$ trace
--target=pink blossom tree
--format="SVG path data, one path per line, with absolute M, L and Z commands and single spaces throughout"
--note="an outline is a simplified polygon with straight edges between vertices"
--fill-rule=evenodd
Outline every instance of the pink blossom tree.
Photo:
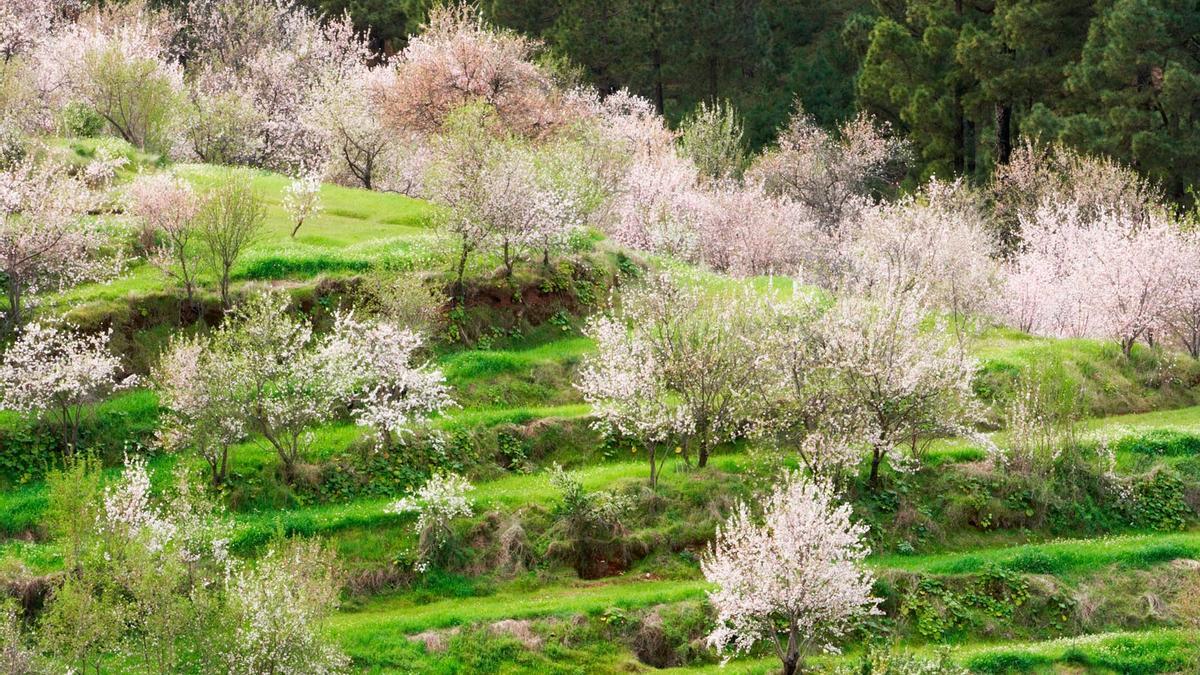
M 316 122 L 316 112 L 330 90 L 349 85 L 369 55 L 364 36 L 355 31 L 348 15 L 327 19 L 291 0 L 199 0 L 188 3 L 183 20 L 189 36 L 188 63 L 189 98 L 196 113 L 190 116 L 186 132 L 197 154 L 206 161 L 252 164 L 292 172 L 311 171 L 328 154 L 327 139 Z
M 996 250 L 981 201 L 962 181 L 947 183 L 933 179 L 915 195 L 864 209 L 858 222 L 849 226 L 845 248 L 849 262 L 841 285 L 861 294 L 869 294 L 876 287 L 901 291 L 919 287 L 924 289 L 923 297 L 933 309 L 948 310 L 956 317 L 991 310 L 1000 285 L 1000 269 L 993 256 Z
M 1109 158 L 1084 154 L 1061 145 L 1045 146 L 1030 142 L 1017 147 L 1008 163 L 998 166 L 989 187 L 994 205 L 993 217 L 997 240 L 1005 257 L 1017 252 L 1022 239 L 1022 221 L 1034 218 L 1038 209 L 1048 201 L 1076 203 L 1085 218 L 1093 218 L 1101 212 L 1114 212 L 1135 222 L 1141 222 L 1164 204 L 1164 197 L 1160 189 L 1131 168 Z
M 1200 234 L 1192 230 L 1179 236 L 1178 241 L 1180 248 L 1177 262 L 1174 291 L 1176 299 L 1166 317 L 1164 322 L 1168 332 L 1172 334 L 1193 358 L 1200 359 Z
M 25 327 L 0 359 L 0 395 L 4 408 L 38 416 L 48 420 L 58 428 L 68 458 L 73 457 L 79 448 L 81 426 L 93 406 L 115 391 L 133 386 L 137 382 L 134 376 L 123 377 L 120 359 L 108 349 L 110 335 L 106 333 L 88 335 L 47 324 L 34 323 Z
M 153 371 L 151 378 L 160 397 L 162 420 L 157 438 L 164 449 L 175 452 L 191 449 L 204 460 L 209 469 L 209 481 L 214 488 L 222 487 L 227 479 L 232 447 L 247 436 L 247 424 L 234 389 L 228 379 L 229 365 L 222 350 L 212 348 L 209 342 L 202 338 L 174 338 Z
M 717 626 L 706 640 L 726 657 L 748 652 L 761 641 L 770 644 L 782 662 L 785 675 L 803 670 L 806 657 L 815 650 L 836 651 L 832 641 L 844 635 L 858 619 L 877 612 L 878 599 L 871 596 L 873 579 L 862 563 L 870 551 L 862 541 L 868 527 L 851 521 L 852 508 L 847 504 L 839 504 L 828 482 L 813 482 L 797 474 L 788 474 L 763 502 L 761 521 L 746 502 L 741 502 L 720 530 L 700 564 L 706 580 L 717 587 L 708 596 L 717 613 Z
M 1092 215 L 1074 201 L 1046 202 L 1022 223 L 1023 248 L 1012 263 L 1009 281 L 1010 314 L 1036 331 L 1052 335 L 1106 337 L 1116 339 L 1127 356 L 1139 339 L 1152 339 L 1154 330 L 1168 320 L 1186 287 L 1177 283 L 1177 272 L 1187 266 L 1180 256 L 1183 249 L 1177 226 L 1164 215 L 1151 213 L 1143 221 L 1116 211 L 1099 211 Z
M 5 278 L 5 292 L 8 302 L 4 325 L 10 333 L 24 321 L 26 311 L 41 291 L 64 288 L 86 281 L 103 281 L 115 276 L 122 266 L 123 260 L 119 249 L 110 245 L 112 238 L 101 222 L 87 216 L 93 196 L 84 184 L 69 175 L 63 167 L 28 159 L 0 171 L 0 270 Z
M 482 102 L 494 109 L 501 127 L 510 133 L 529 138 L 543 137 L 572 120 L 567 107 L 570 100 L 532 60 L 539 44 L 516 33 L 495 28 L 487 24 L 476 7 L 465 3 L 448 5 L 433 9 L 425 26 L 394 59 L 396 74 L 393 90 L 386 96 L 385 113 L 393 126 L 401 129 L 429 134 L 438 133 L 452 112 L 466 104 Z
M 197 247 L 199 236 L 196 220 L 201 206 L 201 200 L 188 182 L 176 176 L 162 173 L 139 176 L 128 188 L 130 211 L 144 223 L 143 245 L 152 264 L 184 289 L 188 306 L 193 308 L 197 274 L 201 261 Z
M 849 219 L 876 190 L 889 185 L 898 179 L 907 156 L 907 148 L 904 142 L 890 135 L 886 126 L 881 127 L 865 115 L 860 115 L 842 125 L 836 136 L 826 131 L 799 107 L 779 135 L 778 147 L 763 154 L 751 166 L 747 174 L 762 183 L 769 192 L 786 196 L 809 207 L 826 230 L 834 230 Z

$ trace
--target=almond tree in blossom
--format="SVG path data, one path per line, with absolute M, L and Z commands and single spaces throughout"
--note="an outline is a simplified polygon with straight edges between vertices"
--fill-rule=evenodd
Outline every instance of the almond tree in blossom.
M 315 122 L 317 110 L 330 90 L 349 87 L 369 55 L 364 36 L 355 31 L 348 14 L 328 19 L 291 0 L 199 0 L 187 3 L 183 25 L 187 36 L 188 90 L 192 111 L 185 131 L 197 155 L 206 162 L 250 164 L 294 173 L 310 171 L 327 154 L 326 137 Z
M 806 657 L 817 650 L 837 652 L 834 642 L 854 626 L 855 620 L 877 612 L 878 599 L 871 596 L 873 579 L 862 563 L 870 551 L 862 541 L 868 527 L 851 521 L 851 505 L 838 502 L 829 482 L 813 482 L 798 474 L 788 474 L 762 502 L 762 519 L 743 501 L 720 529 L 700 565 L 706 580 L 717 587 L 708 596 L 717 613 L 716 627 L 706 640 L 728 660 L 765 641 L 782 661 L 785 675 L 803 670 Z
M 771 440 L 780 447 L 794 451 L 810 475 L 836 481 L 859 464 L 864 455 L 863 438 L 866 425 L 863 412 L 849 394 L 840 376 L 822 319 L 827 310 L 819 299 L 797 292 L 792 297 L 776 292 L 767 301 L 767 323 L 757 347 L 766 354 L 767 363 L 754 395 L 758 406 L 753 416 L 754 432 Z
M 938 435 L 972 433 L 971 424 L 979 418 L 971 383 L 977 365 L 942 321 L 926 327 L 924 288 L 880 290 L 870 299 L 849 297 L 840 299 L 823 319 L 827 353 L 847 399 L 863 424 L 862 435 L 871 447 L 869 484 L 878 486 L 880 462 L 888 456 L 898 463 L 900 446 L 909 445 L 912 459 L 918 461 L 926 444 Z
M 112 238 L 100 222 L 86 215 L 92 203 L 90 191 L 78 180 L 69 176 L 64 168 L 30 158 L 0 171 L 0 269 L 5 279 L 5 294 L 9 305 L 4 317 L 6 331 L 13 332 L 25 319 L 26 311 L 40 292 L 68 287 L 86 281 L 103 281 L 115 276 L 122 266 L 123 260 L 118 249 L 110 245 Z
M 1139 223 L 1161 208 L 1164 198 L 1161 190 L 1131 168 L 1109 158 L 1084 154 L 1062 145 L 1045 146 L 1028 142 L 1015 149 L 1009 163 L 998 165 L 989 188 L 993 204 L 993 218 L 997 241 L 1004 256 L 1010 256 L 1019 250 L 1022 239 L 1022 221 L 1032 219 L 1041 206 L 1049 201 L 1074 203 L 1086 218 L 1090 219 L 1102 212 L 1114 212 Z
M 131 213 L 143 221 L 147 234 L 145 243 L 150 260 L 164 275 L 178 283 L 184 290 L 188 307 L 195 308 L 196 275 L 200 266 L 199 235 L 196 221 L 201 205 L 200 199 L 189 183 L 181 178 L 164 173 L 140 176 L 129 186 L 128 193 Z
M 1192 357 L 1200 359 L 1200 233 L 1193 231 L 1180 235 L 1177 240 L 1180 247 L 1176 262 L 1174 294 L 1176 298 L 1165 319 L 1165 327 L 1189 353 Z
M 321 211 L 321 200 L 320 196 L 321 182 L 319 174 L 313 173 L 294 180 L 283 189 L 282 206 L 287 213 L 292 223 L 290 235 L 293 239 L 302 225 Z
M 569 99 L 533 61 L 538 44 L 516 33 L 493 28 L 486 23 L 475 6 L 464 4 L 451 4 L 433 9 L 425 26 L 394 59 L 395 83 L 385 99 L 384 112 L 392 125 L 401 129 L 429 134 L 438 133 L 454 111 L 467 104 L 481 102 L 493 108 L 502 128 L 511 133 L 529 138 L 540 138 L 575 120 L 568 110 Z
M 394 86 L 395 70 L 387 64 L 372 67 L 364 64 L 351 72 L 345 82 L 339 82 L 322 92 L 320 104 L 313 107 L 314 125 L 323 131 L 329 150 L 329 168 L 332 179 L 355 183 L 366 189 L 396 190 L 406 194 L 413 194 L 412 186 L 395 184 L 405 165 L 412 163 L 412 157 L 401 157 L 406 149 L 397 132 L 385 124 L 382 111 L 384 102 Z
M 170 151 L 183 97 L 183 71 L 171 48 L 179 25 L 166 13 L 139 7 L 117 7 L 90 8 L 77 22 L 66 25 L 44 44 L 37 55 L 41 84 L 61 106 L 74 100 L 93 108 L 119 136 L 137 147 L 165 153 Z
M 992 256 L 996 250 L 981 202 L 961 180 L 949 183 L 933 179 L 914 195 L 864 209 L 858 222 L 845 226 L 848 231 L 844 248 L 848 264 L 839 286 L 859 294 L 870 294 L 875 287 L 902 292 L 921 286 L 924 290 L 922 296 L 932 309 L 949 310 L 956 318 L 965 314 L 986 312 L 992 308 L 1001 280 L 999 267 Z
M 35 323 L 26 326 L 0 359 L 0 398 L 4 408 L 38 416 L 49 421 L 58 428 L 67 457 L 74 457 L 79 447 L 81 426 L 93 407 L 114 392 L 135 385 L 136 377 L 125 377 L 119 358 L 108 349 L 109 333 L 85 334 L 47 324 Z
M 1163 215 L 1151 214 L 1139 221 L 1129 214 L 1103 210 L 1091 215 L 1075 201 L 1046 202 L 1020 224 L 1024 246 L 1013 262 L 1006 295 L 1016 322 L 1028 324 L 1035 332 L 1066 337 L 1104 337 L 1116 340 L 1127 356 L 1138 340 L 1153 341 L 1154 331 L 1168 321 L 1188 284 L 1176 276 L 1188 267 L 1182 256 L 1184 246 L 1176 225 Z
M 694 448 L 699 466 L 705 466 L 713 446 L 732 438 L 745 414 L 751 411 L 751 396 L 766 359 L 754 349 L 761 321 L 761 303 L 750 293 L 724 293 L 711 298 L 665 275 L 622 295 L 620 313 L 593 322 L 587 333 L 598 342 L 598 354 L 587 361 L 578 386 L 587 400 L 594 405 L 600 421 L 642 441 L 651 452 L 652 463 L 664 444 L 677 439 L 686 460 Z M 658 465 L 652 466 L 652 481 L 656 480 Z
M 168 411 L 166 437 L 173 447 L 192 447 L 208 461 L 216 481 L 224 476 L 230 444 L 245 435 L 257 434 L 278 456 L 288 479 L 308 448 L 312 428 L 347 410 L 358 424 L 374 429 L 385 442 L 452 404 L 442 373 L 414 360 L 423 343 L 416 334 L 389 324 L 360 321 L 349 315 L 338 315 L 333 331 L 322 339 L 314 335 L 311 323 L 290 314 L 288 298 L 279 294 L 264 294 L 247 299 L 210 337 L 174 342 L 155 373 Z
M 906 143 L 889 135 L 887 127 L 881 127 L 864 114 L 844 123 L 835 136 L 825 131 L 803 110 L 797 109 L 786 127 L 780 131 L 777 147 L 761 155 L 750 168 L 747 175 L 762 182 L 769 192 L 789 197 L 812 209 L 824 230 L 834 230 L 849 219 L 875 191 L 899 180 L 907 154 Z

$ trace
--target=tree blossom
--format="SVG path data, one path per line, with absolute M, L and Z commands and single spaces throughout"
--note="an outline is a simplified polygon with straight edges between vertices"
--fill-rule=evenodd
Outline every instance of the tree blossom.
M 126 456 L 125 465 L 120 478 L 115 484 L 106 487 L 103 502 L 103 526 L 110 532 L 131 540 L 140 540 L 150 552 L 160 552 L 176 534 L 175 526 L 151 499 L 150 477 L 144 457 L 136 456 L 132 457 Z
M 321 209 L 320 191 L 321 187 L 320 175 L 313 173 L 295 180 L 285 187 L 283 192 L 282 207 L 288 214 L 293 224 L 290 237 L 295 238 L 296 234 L 305 221 L 317 215 Z
M 868 527 L 851 521 L 851 506 L 838 503 L 829 482 L 812 482 L 797 474 L 788 474 L 764 501 L 762 521 L 755 518 L 749 505 L 742 501 L 719 532 L 700 564 L 706 580 L 718 587 L 708 595 L 717 612 L 716 627 L 706 641 L 728 657 L 749 651 L 760 642 L 769 642 L 783 663 L 785 675 L 791 675 L 803 667 L 806 656 L 815 649 L 838 651 L 831 641 L 843 636 L 857 618 L 876 613 L 879 600 L 871 596 L 872 576 L 862 565 L 870 551 L 862 541 Z
M 418 563 L 418 571 L 424 571 L 443 553 L 452 536 L 451 523 L 458 518 L 471 517 L 473 510 L 468 493 L 474 489 L 467 479 L 455 473 L 436 473 L 428 481 L 405 497 L 395 502 L 387 509 L 391 512 L 400 514 L 417 512 L 416 530 L 419 537 L 420 559 Z
M 62 0 L 0 0 L 0 61 L 6 62 L 17 56 L 31 51 L 50 35 Z
M 676 134 L 668 126 L 651 101 L 623 88 L 600 99 L 580 91 L 571 92 L 596 120 L 604 138 L 625 154 L 635 158 L 643 158 L 673 153 Z
M 715 270 L 739 276 L 751 276 L 767 274 L 793 274 L 809 268 L 811 259 L 806 253 L 812 242 L 819 240 L 822 234 L 808 209 L 787 199 L 769 196 L 756 186 L 725 183 L 706 189 L 698 219 L 699 259 Z
M 331 387 L 346 404 L 358 424 L 376 429 L 381 435 L 385 444 L 389 444 L 393 435 L 405 433 L 415 423 L 431 415 L 442 412 L 453 404 L 444 376 L 440 370 L 414 363 L 416 354 L 424 347 L 424 341 L 419 334 L 387 322 L 358 320 L 351 313 L 335 315 L 333 330 L 319 348 L 318 358 L 327 377 L 331 379 Z
M 897 180 L 907 152 L 905 143 L 889 135 L 887 127 L 880 127 L 863 113 L 842 125 L 836 137 L 824 130 L 804 111 L 798 109 L 778 137 L 778 147 L 761 155 L 747 172 L 750 177 L 761 182 L 770 193 L 784 195 L 809 207 L 827 231 L 835 230 L 859 211 L 872 192 Z
M 896 202 L 865 208 L 857 224 L 848 226 L 846 249 L 849 264 L 841 284 L 860 294 L 871 294 L 873 286 L 900 291 L 920 286 L 926 291 L 922 296 L 933 308 L 949 310 L 956 316 L 991 310 L 1000 286 L 1000 270 L 992 255 L 995 249 L 982 206 L 961 180 L 947 183 L 933 179 L 916 195 L 905 197 Z
M 163 439 L 170 448 L 193 447 L 208 461 L 215 483 L 224 478 L 230 444 L 255 432 L 278 456 L 289 479 L 309 444 L 312 428 L 348 409 L 357 423 L 374 428 L 385 441 L 452 404 L 441 372 L 413 362 L 415 352 L 423 346 L 418 335 L 388 323 L 361 321 L 348 314 L 337 314 L 333 330 L 324 337 L 315 336 L 310 321 L 290 314 L 288 297 L 276 292 L 253 296 L 232 311 L 228 319 L 209 337 L 174 341 L 154 373 L 168 413 Z
M 649 447 L 653 464 L 658 444 L 675 437 L 682 441 L 681 453 L 688 459 L 694 441 L 700 467 L 706 464 L 711 447 L 733 437 L 744 413 L 750 411 L 750 396 L 765 364 L 764 355 L 751 353 L 761 327 L 761 302 L 750 293 L 729 293 L 708 297 L 665 274 L 623 294 L 620 314 L 593 322 L 588 332 L 598 342 L 598 353 L 584 365 L 579 386 L 586 400 L 594 404 L 599 419 L 637 438 Z M 657 466 L 652 466 L 652 483 L 657 479 Z
M 0 270 L 6 279 L 5 288 L 9 308 L 6 314 L 6 327 L 12 332 L 24 319 L 25 310 L 38 293 L 52 288 L 60 289 L 85 281 L 102 281 L 115 275 L 123 265 L 120 252 L 108 246 L 111 238 L 101 224 L 85 217 L 92 201 L 90 191 L 61 167 L 28 159 L 0 170 Z
M 1077 202 L 1045 203 L 1030 218 L 1022 221 L 1023 248 L 1013 261 L 1007 296 L 1016 322 L 1029 324 L 1035 331 L 1053 335 L 1107 337 L 1117 340 L 1127 355 L 1137 340 L 1150 338 L 1172 312 L 1186 286 L 1176 283 L 1176 272 L 1187 267 L 1180 258 L 1183 247 L 1175 225 L 1163 215 L 1152 214 L 1142 221 L 1115 211 L 1100 211 L 1091 216 Z
M 321 623 L 335 611 L 339 603 L 339 586 L 335 577 L 333 556 L 315 542 L 303 542 L 268 551 L 253 567 L 241 566 L 226 577 L 225 597 L 231 611 L 232 643 L 229 649 L 221 650 L 227 672 L 246 673 L 279 673 L 300 672 L 322 675 L 343 672 L 350 661 L 337 647 L 322 636 Z
M 1043 146 L 1028 141 L 1016 149 L 1008 163 L 997 166 L 990 187 L 994 204 L 993 213 L 998 240 L 1006 257 L 1017 252 L 1022 241 L 1022 222 L 1033 219 L 1041 206 L 1048 202 L 1069 202 L 1076 205 L 1085 219 L 1090 219 L 1102 212 L 1116 213 L 1133 222 L 1140 223 L 1160 209 L 1164 201 L 1162 191 L 1131 168 L 1109 158 L 1083 154 L 1061 145 Z
M 439 132 L 453 111 L 468 103 L 481 102 L 495 109 L 501 127 L 510 133 L 531 138 L 543 137 L 578 116 L 567 109 L 568 99 L 552 82 L 550 76 L 531 60 L 538 44 L 518 34 L 496 29 L 486 24 L 477 8 L 465 3 L 434 8 L 420 34 L 412 37 L 405 49 L 394 57 L 395 82 L 384 103 L 385 114 L 396 128 L 430 134 Z
M 176 176 L 162 173 L 140 176 L 129 186 L 128 193 L 131 212 L 144 223 L 143 245 L 149 253 L 150 261 L 166 275 L 182 286 L 189 306 L 193 306 L 199 260 L 197 222 L 201 204 L 199 198 L 188 182 Z
M 1192 357 L 1200 359 L 1200 233 L 1192 231 L 1179 235 L 1178 242 L 1181 248 L 1177 257 L 1174 292 L 1176 299 L 1166 316 L 1164 322 L 1167 331 L 1173 335 Z
M 163 420 L 158 433 L 159 441 L 165 449 L 173 451 L 192 448 L 206 461 L 210 472 L 210 480 L 214 487 L 222 485 L 228 476 L 229 457 L 232 446 L 247 435 L 246 421 L 240 410 L 235 393 L 226 377 L 228 365 L 220 350 L 211 349 L 203 338 L 176 338 L 172 340 L 151 377 L 159 394 Z
M 681 405 L 672 405 L 663 368 L 646 342 L 630 331 L 626 323 L 619 318 L 602 316 L 591 320 L 584 333 L 597 343 L 597 356 L 584 359 L 577 387 L 590 405 L 598 427 L 603 431 L 614 430 L 624 436 L 635 438 L 647 449 L 650 466 L 651 487 L 656 486 L 662 466 L 670 456 L 665 447 L 671 440 L 691 431 L 692 423 L 688 409 Z
M 810 475 L 835 480 L 858 465 L 863 455 L 864 413 L 845 389 L 823 321 L 825 309 L 819 299 L 794 291 L 790 298 L 782 293 L 771 293 L 766 302 L 766 326 L 756 347 L 764 353 L 767 361 L 763 377 L 758 380 L 755 394 L 759 408 L 751 418 L 754 432 L 794 451 Z
M 184 19 L 191 39 L 188 52 L 190 100 L 197 113 L 190 117 L 187 133 L 197 154 L 204 160 L 248 164 L 292 172 L 312 171 L 314 163 L 327 156 L 327 138 L 315 122 L 316 112 L 329 91 L 346 86 L 368 57 L 365 36 L 355 31 L 347 14 L 328 20 L 292 0 L 198 0 L 187 4 Z
M 388 63 L 371 67 L 364 64 L 351 72 L 347 81 L 323 92 L 321 104 L 313 108 L 314 123 L 326 136 L 330 152 L 328 165 L 332 177 L 356 184 L 366 189 L 396 190 L 410 195 L 416 192 L 402 177 L 412 158 L 402 157 L 406 146 L 398 137 L 397 131 L 386 126 L 382 110 L 388 94 L 394 86 L 396 73 Z
M 48 41 L 38 55 L 41 82 L 64 104 L 71 101 L 81 102 L 94 109 L 118 135 L 137 147 L 162 152 L 170 151 L 183 90 L 183 72 L 170 47 L 179 26 L 168 14 L 139 7 L 95 8 Z
M 113 392 L 133 386 L 137 382 L 134 376 L 122 377 L 121 360 L 108 349 L 109 333 L 85 334 L 47 324 L 36 323 L 26 326 L 4 353 L 0 368 L 0 395 L 4 408 L 41 416 L 50 420 L 59 428 L 67 455 L 72 457 L 78 449 L 80 427 L 90 408 Z
M 971 434 L 970 424 L 979 416 L 971 384 L 977 365 L 942 321 L 926 324 L 924 288 L 904 289 L 879 289 L 871 299 L 847 297 L 839 300 L 822 320 L 828 354 L 850 404 L 857 410 L 864 424 L 863 435 L 872 448 L 870 482 L 877 485 L 881 459 L 894 454 L 903 442 L 910 446 L 913 460 L 919 460 L 925 443 L 942 433 Z
M 698 171 L 692 163 L 671 153 L 635 158 L 617 187 L 612 208 L 612 222 L 608 229 L 609 235 L 619 244 L 640 250 L 671 255 L 684 260 L 696 260 L 699 248 L 698 223 L 707 205 L 706 196 L 698 187 Z

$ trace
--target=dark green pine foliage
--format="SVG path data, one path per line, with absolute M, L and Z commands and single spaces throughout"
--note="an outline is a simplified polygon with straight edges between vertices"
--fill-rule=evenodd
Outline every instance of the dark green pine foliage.
M 1159 182 L 1175 197 L 1181 197 L 1200 172 L 1200 3 L 1195 0 L 1110 0 L 1099 4 L 1078 60 L 1067 68 L 1066 100 L 1062 107 L 1036 106 L 1030 117 L 1030 132 L 1062 141 L 1088 151 L 1105 153 L 1129 164 Z

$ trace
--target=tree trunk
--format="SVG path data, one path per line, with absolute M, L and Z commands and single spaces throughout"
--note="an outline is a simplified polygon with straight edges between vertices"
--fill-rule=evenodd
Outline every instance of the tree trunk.
M 465 306 L 465 290 L 463 285 L 463 281 L 465 273 L 465 267 L 470 253 L 470 249 L 464 240 L 457 268 L 455 286 L 455 295 L 460 307 Z
M 877 446 L 872 448 L 872 458 L 869 479 L 869 485 L 873 487 L 878 487 L 879 481 L 879 469 L 883 455 L 882 449 Z
M 974 177 L 976 170 L 977 136 L 974 122 L 969 119 L 964 119 L 965 132 L 965 173 L 968 178 Z
M 953 167 L 956 175 L 963 175 L 966 161 L 966 143 L 965 122 L 961 100 L 962 94 L 962 85 L 956 84 L 954 88 L 954 111 L 955 121 L 953 139 L 954 148 Z
M 1011 129 L 1012 117 L 1012 107 L 1008 104 L 997 104 L 995 108 L 996 126 L 997 164 L 1004 165 L 1009 163 L 1012 150 L 1012 133 Z

